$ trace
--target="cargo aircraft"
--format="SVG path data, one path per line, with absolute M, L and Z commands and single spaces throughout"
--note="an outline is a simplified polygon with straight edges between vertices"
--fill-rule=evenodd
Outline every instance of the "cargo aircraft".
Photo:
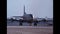
M 33 15 L 31 14 L 27 14 L 25 11 L 25 4 L 24 7 L 24 12 L 23 16 L 20 17 L 23 19 L 19 19 L 19 20 L 11 18 L 11 22 L 16 21 L 18 21 L 20 26 L 24 25 L 21 23 L 25 23 L 26 22 L 30 24 L 31 27 L 32 23 L 34 23 L 34 26 L 37 26 L 37 23 L 42 21 L 47 22 L 47 20 L 45 19 L 38 21 L 37 19 L 33 19 Z

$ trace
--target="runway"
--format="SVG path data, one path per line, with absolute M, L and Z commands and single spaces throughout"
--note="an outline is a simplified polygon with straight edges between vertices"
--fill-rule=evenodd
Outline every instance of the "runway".
M 53 34 L 53 27 L 51 26 L 7 26 L 7 34 Z

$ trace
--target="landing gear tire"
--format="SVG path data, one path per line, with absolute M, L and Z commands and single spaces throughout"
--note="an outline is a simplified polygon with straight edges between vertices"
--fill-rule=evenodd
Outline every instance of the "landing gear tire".
M 24 24 L 20 23 L 19 22 L 19 26 L 22 26 Z
M 37 26 L 37 23 L 34 23 L 34 26 Z

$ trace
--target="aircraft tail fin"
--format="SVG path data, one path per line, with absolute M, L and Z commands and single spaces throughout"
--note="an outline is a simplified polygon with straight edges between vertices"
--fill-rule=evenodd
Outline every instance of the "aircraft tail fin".
M 25 4 L 24 7 L 24 16 L 26 14 L 25 9 Z

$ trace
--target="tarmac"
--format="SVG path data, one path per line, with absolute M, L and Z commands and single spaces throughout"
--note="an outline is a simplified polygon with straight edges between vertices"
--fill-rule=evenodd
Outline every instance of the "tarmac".
M 53 26 L 7 26 L 7 34 L 53 34 Z

